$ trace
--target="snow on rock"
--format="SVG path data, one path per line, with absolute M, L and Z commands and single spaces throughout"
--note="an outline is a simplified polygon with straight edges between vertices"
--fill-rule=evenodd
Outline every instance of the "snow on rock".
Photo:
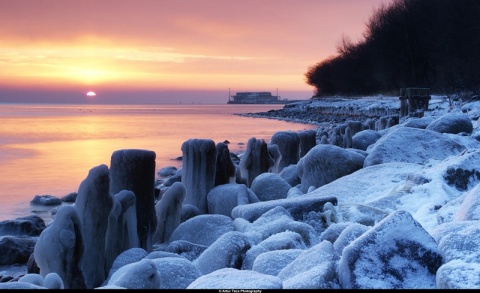
M 352 138 L 352 148 L 363 150 L 367 150 L 368 146 L 369 146 L 375 143 L 381 136 L 377 131 L 370 129 L 366 129 L 355 134 Z
M 231 217 L 231 212 L 236 206 L 251 203 L 260 202 L 256 194 L 244 184 L 229 183 L 216 186 L 207 194 L 208 207 L 210 214 L 218 214 L 226 216 Z
M 135 247 L 130 249 L 126 250 L 119 255 L 118 256 L 113 263 L 111 268 L 108 274 L 108 278 L 104 281 L 103 285 L 106 285 L 110 279 L 113 274 L 122 267 L 128 264 L 134 263 L 139 261 L 144 258 L 148 255 L 147 251 L 146 251 L 142 248 Z
M 300 254 L 304 252 L 304 249 L 284 249 L 278 250 L 267 251 L 260 254 L 255 258 L 252 268 L 252 270 L 257 272 L 274 276 L 277 276 L 280 271 L 291 262 L 297 258 Z
M 144 259 L 133 263 L 127 264 L 123 266 L 113 273 L 106 285 L 109 286 L 115 286 L 128 289 L 160 289 L 161 283 L 161 279 L 160 274 L 154 261 L 150 259 Z
M 30 203 L 36 205 L 41 205 L 50 206 L 57 205 L 61 205 L 62 203 L 61 199 L 51 195 L 35 195 L 35 196 L 31 201 Z
M 301 181 L 298 175 L 297 166 L 296 164 L 294 165 L 290 165 L 286 167 L 284 167 L 280 173 L 278 173 L 289 185 L 295 187 L 301 183 Z
M 106 259 L 105 255 L 106 241 L 106 235 L 108 224 L 109 215 L 114 203 L 114 199 L 109 193 L 109 171 L 107 165 L 100 165 L 90 170 L 87 177 L 80 184 L 77 197 L 74 205 L 81 223 L 81 229 L 83 237 L 85 249 L 82 260 L 82 271 L 84 275 L 87 289 L 94 288 L 100 286 L 105 279 L 106 270 L 105 265 Z
M 354 240 L 360 236 L 370 228 L 371 227 L 367 226 L 357 223 L 353 223 L 349 225 L 344 229 L 342 231 L 337 238 L 333 243 L 333 246 L 338 255 L 342 255 L 342 252 L 344 248 Z
M 275 163 L 274 159 L 270 155 L 268 151 L 268 146 L 265 140 L 253 137 L 248 140 L 247 147 L 241 158 L 239 165 L 240 169 L 241 176 L 246 180 L 247 187 L 250 187 L 255 178 L 259 175 L 268 171 Z
M 181 149 L 183 154 L 182 171 L 182 182 L 186 188 L 185 204 L 191 204 L 197 207 L 202 214 L 208 213 L 207 194 L 214 187 L 215 179 L 216 155 L 216 149 L 215 142 L 210 139 L 189 139 L 182 144 Z
M 185 289 L 195 280 L 201 276 L 200 272 L 193 264 L 193 263 L 186 259 L 181 257 L 165 257 L 161 258 L 151 259 L 155 263 L 160 274 L 161 283 L 159 289 Z
M 480 244 L 478 240 L 480 237 L 480 226 L 478 221 L 462 221 L 463 227 L 459 226 L 454 230 L 440 238 L 438 242 L 438 248 L 442 253 L 446 262 L 458 259 L 468 262 L 476 263 L 480 263 Z
M 270 236 L 285 231 L 292 231 L 301 235 L 307 247 L 314 245 L 318 242 L 318 238 L 314 229 L 311 225 L 296 221 L 286 209 L 281 206 L 276 206 L 263 214 L 252 223 L 251 223 L 243 218 L 238 218 L 234 220 L 236 230 L 248 234 L 254 243 L 257 244 L 266 239 Z
M 435 122 L 435 118 L 430 116 L 426 116 L 428 117 L 420 117 L 422 118 L 416 117 L 409 117 L 401 124 L 405 127 L 417 128 L 422 129 L 426 129 L 434 120 Z
M 343 289 L 392 289 L 435 288 L 436 271 L 443 263 L 442 256 L 435 241 L 421 225 L 406 211 L 399 210 L 392 213 L 344 248 L 339 264 L 339 279 Z
M 300 189 L 304 192 L 307 192 L 308 188 L 312 186 L 316 188 L 331 182 L 341 177 L 352 173 L 362 168 L 364 163 L 365 157 L 356 152 L 333 145 L 326 145 L 320 144 L 311 149 L 305 156 L 301 158 L 297 165 L 298 175 L 301 180 L 301 185 Z
M 187 289 L 226 289 L 224 288 L 233 289 L 282 289 L 282 282 L 278 277 L 260 273 L 258 272 L 247 270 L 240 270 L 232 268 L 223 268 L 202 276 L 197 279 L 188 286 Z
M 221 235 L 234 230 L 233 219 L 227 216 L 211 214 L 205 214 L 193 217 L 182 223 L 174 230 L 170 238 L 169 243 L 179 240 L 185 240 L 197 244 L 208 246 L 215 242 Z
M 114 151 L 111 156 L 110 169 L 110 192 L 113 196 L 123 190 L 129 190 L 135 193 L 136 201 L 137 231 L 139 238 L 139 246 L 151 252 L 153 235 L 156 229 L 155 202 L 155 192 L 154 188 L 155 174 L 155 163 L 156 153 L 150 150 L 134 149 L 125 149 Z
M 469 116 L 465 114 L 457 112 L 453 112 L 451 113 L 447 113 L 438 118 L 428 125 L 426 129 L 434 131 L 441 133 L 448 133 L 455 134 L 464 133 L 471 134 L 473 130 L 473 125 Z
M 401 162 L 423 164 L 432 159 L 438 160 L 442 160 L 450 156 L 454 156 L 460 154 L 467 148 L 446 136 L 434 131 L 407 127 L 398 127 L 384 135 L 374 144 L 367 149 L 368 155 L 365 159 L 364 163 L 364 167 L 391 162 Z
M 290 198 L 274 200 L 243 205 L 239 205 L 232 210 L 232 216 L 234 219 L 238 218 L 242 218 L 248 221 L 255 221 L 268 211 L 276 207 L 281 207 L 287 211 L 294 220 L 301 221 L 311 212 L 322 212 L 325 203 L 329 202 L 335 205 L 337 204 L 337 198 L 330 196 L 306 196 L 297 196 Z
M 339 258 L 335 251 L 331 242 L 327 241 L 323 241 L 318 244 L 306 250 L 279 272 L 278 276 L 283 282 L 283 289 L 340 289 L 340 286 L 336 269 L 337 265 L 336 264 Z
M 247 251 L 245 259 L 241 268 L 251 270 L 255 261 L 256 257 L 263 253 L 270 251 L 278 250 L 299 249 L 306 249 L 306 246 L 303 240 L 302 236 L 295 232 L 289 231 L 284 231 L 270 236 L 253 247 Z
M 252 183 L 250 188 L 253 193 L 257 196 L 260 201 L 266 201 L 286 198 L 289 190 L 291 187 L 279 174 L 275 173 L 262 173 L 255 178 Z
M 436 289 L 476 289 L 480 288 L 480 263 L 473 263 L 465 262 L 461 260 L 454 260 L 444 264 L 438 269 L 436 277 Z
M 40 269 L 40 274 L 45 277 L 48 274 L 54 272 L 60 276 L 64 283 L 66 289 L 85 289 L 86 287 L 83 274 L 81 270 L 81 260 L 85 249 L 81 229 L 81 222 L 74 206 L 66 205 L 60 207 L 52 224 L 42 231 L 35 245 L 34 252 L 35 261 Z
M 106 247 L 105 251 L 106 265 L 106 271 L 108 272 L 116 258 L 122 253 L 130 248 L 139 247 L 139 237 L 137 231 L 137 222 L 135 202 L 136 202 L 135 194 L 129 190 L 123 190 L 114 195 L 114 206 L 109 216 L 107 233 L 106 234 Z
M 204 251 L 209 247 L 205 245 L 196 244 L 185 240 L 177 240 L 168 244 L 164 251 L 168 252 L 173 253 L 180 256 L 185 258 L 191 261 L 195 260 Z
M 246 252 L 252 247 L 252 243 L 246 234 L 236 231 L 231 231 L 222 235 L 203 252 L 198 258 L 193 261 L 194 264 L 203 275 L 210 273 L 223 268 L 230 268 L 241 269 L 243 264 Z
M 167 243 L 169 240 L 174 230 L 179 226 L 181 222 L 182 204 L 186 193 L 186 189 L 183 183 L 179 182 L 175 182 L 163 195 L 162 197 L 155 206 L 157 224 L 156 227 L 157 227 L 153 237 L 153 243 Z
M 480 183 L 478 185 L 468 192 L 466 194 L 462 202 L 454 216 L 453 219 L 457 221 L 463 221 L 480 220 Z
M 278 145 L 279 151 L 280 149 L 281 158 L 280 162 L 278 166 L 278 172 L 281 172 L 283 168 L 291 164 L 297 164 L 300 158 L 300 139 L 297 133 L 292 131 L 278 131 L 272 135 L 271 139 L 270 144 L 274 144 Z

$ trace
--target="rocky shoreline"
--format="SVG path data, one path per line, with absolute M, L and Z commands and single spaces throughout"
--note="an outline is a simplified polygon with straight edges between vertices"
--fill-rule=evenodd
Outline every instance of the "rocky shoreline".
M 13 276 L 0 272 L 0 288 L 31 288 L 57 286 L 46 282 L 50 273 L 64 288 L 197 289 L 221 289 L 242 288 L 255 289 L 438 288 L 479 288 L 480 280 L 469 274 L 479 262 L 478 252 L 470 242 L 463 244 L 465 239 L 476 239 L 478 235 L 478 218 L 476 210 L 480 206 L 479 151 L 476 103 L 454 110 L 444 100 L 434 99 L 424 117 L 399 117 L 398 99 L 351 99 L 333 98 L 292 103 L 279 110 L 241 115 L 247 117 L 275 119 L 317 125 L 317 131 L 281 132 L 273 134 L 270 146 L 253 138 L 248 142 L 246 151 L 233 159 L 226 144 L 197 139 L 187 140 L 183 146 L 183 170 L 164 170 L 167 177 L 160 182 L 152 182 L 154 153 L 144 150 L 123 150 L 115 152 L 110 168 L 104 165 L 92 168 L 80 187 L 74 206 L 60 207 L 52 224 L 46 225 L 35 216 L 0 223 L 0 230 L 8 233 L 0 241 L 3 265 L 25 263 L 26 273 Z M 99 272 L 92 253 L 110 252 L 105 272 Z M 58 266 L 58 252 L 77 255 L 82 259 L 61 258 L 70 267 Z M 143 221 L 147 230 L 135 230 L 137 220 Z M 134 197 L 141 199 L 142 204 L 135 213 Z M 121 224 L 125 230 L 110 227 L 110 221 Z M 113 205 L 107 196 L 110 192 L 115 193 Z M 124 248 L 117 252 L 103 247 Z M 92 210 L 92 201 L 100 207 Z M 103 219 L 97 223 L 88 219 Z M 214 179 L 215 186 L 207 184 Z M 216 164 L 216 172 L 210 168 Z

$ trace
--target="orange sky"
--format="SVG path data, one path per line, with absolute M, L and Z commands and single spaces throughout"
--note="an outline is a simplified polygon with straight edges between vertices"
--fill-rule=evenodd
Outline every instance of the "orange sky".
M 278 91 L 282 98 L 299 99 L 310 98 L 314 89 L 306 84 L 304 75 L 310 66 L 336 53 L 336 47 L 343 34 L 355 41 L 360 38 L 375 7 L 393 0 L 140 0 L 0 0 L 0 101 L 50 101 L 50 96 L 59 95 L 54 101 L 81 101 L 89 90 L 96 91 L 98 100 L 110 93 L 110 101 L 124 102 L 128 99 L 140 102 L 167 101 L 170 96 L 176 101 L 190 101 L 197 91 L 209 92 L 208 96 L 197 95 L 201 102 L 225 102 L 229 88 L 233 91 Z M 35 93 L 46 92 L 41 99 Z

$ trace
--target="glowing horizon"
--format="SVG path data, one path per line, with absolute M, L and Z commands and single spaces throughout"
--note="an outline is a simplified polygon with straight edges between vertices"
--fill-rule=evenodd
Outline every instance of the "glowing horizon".
M 336 46 L 343 35 L 359 39 L 374 8 L 391 0 L 342 1 L 312 0 L 293 1 L 277 0 L 254 1 L 190 0 L 179 2 L 156 0 L 108 0 L 102 1 L 6 0 L 0 12 L 0 34 L 2 41 L 0 48 L 0 88 L 71 89 L 107 88 L 121 90 L 218 90 L 232 87 L 241 90 L 272 90 L 279 87 L 287 91 L 313 91 L 306 83 L 304 76 L 309 67 L 328 57 L 336 54 Z

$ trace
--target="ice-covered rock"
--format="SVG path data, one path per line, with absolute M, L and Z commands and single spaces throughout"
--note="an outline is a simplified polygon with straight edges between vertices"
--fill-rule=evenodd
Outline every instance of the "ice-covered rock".
M 197 244 L 208 246 L 217 240 L 221 235 L 234 230 L 233 220 L 229 216 L 210 214 L 203 214 L 189 219 L 178 226 L 173 232 L 170 238 L 169 243 L 179 240 L 185 240 Z
M 278 276 L 283 282 L 283 289 L 341 289 L 338 279 L 336 263 L 339 257 L 335 252 L 332 244 L 328 241 L 323 241 L 318 244 L 306 250 L 279 272 Z
M 274 276 L 277 276 L 280 271 L 299 256 L 299 255 L 305 251 L 304 249 L 285 249 L 283 250 L 275 250 L 269 251 L 262 253 L 255 258 L 252 268 L 252 270 L 257 272 Z
M 35 259 L 37 264 L 40 269 L 40 274 L 45 277 L 48 274 L 54 272 L 60 276 L 64 283 L 65 289 L 86 289 L 83 273 L 81 270 L 81 263 L 84 252 L 84 245 L 81 227 L 81 222 L 74 206 L 66 205 L 60 207 L 52 224 L 42 231 L 35 245 L 34 252 Z
M 208 207 L 210 213 L 224 215 L 230 217 L 232 211 L 236 206 L 246 204 L 258 202 L 260 201 L 255 193 L 244 184 L 231 183 L 227 184 L 219 185 L 210 190 L 207 195 Z
M 435 131 L 406 127 L 399 127 L 384 135 L 374 144 L 367 149 L 368 155 L 365 159 L 364 163 L 364 167 L 391 162 L 402 162 L 424 164 L 429 160 L 433 159 L 438 160 L 442 160 L 450 156 L 460 155 L 467 148 L 446 136 Z
M 443 259 L 435 241 L 421 225 L 406 211 L 399 210 L 392 213 L 353 241 L 344 248 L 339 264 L 339 279 L 343 289 L 389 289 L 435 288 L 436 271 L 443 263 Z
M 270 144 L 277 144 L 280 151 L 282 157 L 278 166 L 278 172 L 281 172 L 283 168 L 291 164 L 297 164 L 300 158 L 300 140 L 297 133 L 292 131 L 276 131 L 271 138 Z
M 76 208 L 78 216 L 80 220 L 84 243 L 84 247 L 89 248 L 84 251 L 81 266 L 85 279 L 85 283 L 88 289 L 99 287 L 106 278 L 106 259 L 105 255 L 106 249 L 106 234 L 108 226 L 109 215 L 112 209 L 114 200 L 109 193 L 109 171 L 107 165 L 100 165 L 90 170 L 87 177 L 80 184 L 74 207 Z
M 139 238 L 139 243 L 140 247 L 151 252 L 152 246 L 153 235 L 156 229 L 155 200 L 154 182 L 155 180 L 155 161 L 156 155 L 154 151 L 139 149 L 124 149 L 115 151 L 111 154 L 110 175 L 110 192 L 113 196 L 123 190 L 130 190 L 135 194 L 136 200 L 137 231 Z
M 224 288 L 233 289 L 247 289 L 251 290 L 258 289 L 282 289 L 282 281 L 277 277 L 248 270 L 240 270 L 232 268 L 224 268 L 202 276 L 197 279 L 188 286 L 187 289 L 226 289 Z
M 194 266 L 192 262 L 184 258 L 180 257 L 166 257 L 162 258 L 152 259 L 152 260 L 156 265 L 160 275 L 161 283 L 159 289 L 185 289 L 195 280 L 201 276 L 200 271 Z
M 157 203 L 155 207 L 156 212 L 157 226 L 154 236 L 154 243 L 164 243 L 168 242 L 174 230 L 180 225 L 181 221 L 182 206 L 186 193 L 186 189 L 183 183 L 179 182 L 175 182 L 163 195 L 161 199 Z
M 305 193 L 311 185 L 317 188 L 331 182 L 341 177 L 352 173 L 362 168 L 364 163 L 365 157 L 353 151 L 332 145 L 326 145 L 320 144 L 311 149 L 297 164 L 298 175 L 301 179 L 301 185 L 300 189 Z
M 453 112 L 451 113 L 447 113 L 435 120 L 426 127 L 427 130 L 429 130 L 441 133 L 448 133 L 455 134 L 464 133 L 471 134 L 473 130 L 473 125 L 469 116 L 465 114 L 457 112 Z
M 257 196 L 260 201 L 266 201 L 280 199 L 285 199 L 291 187 L 279 174 L 275 173 L 262 173 L 257 176 L 253 181 L 250 188 L 253 193 Z
M 244 261 L 242 265 L 242 269 L 252 270 L 252 268 L 256 258 L 261 254 L 270 251 L 278 250 L 299 249 L 306 249 L 306 246 L 301 235 L 295 232 L 289 231 L 284 231 L 270 236 L 264 240 L 259 243 L 255 245 L 247 251 Z
M 208 213 L 207 193 L 214 187 L 215 179 L 216 155 L 216 151 L 215 142 L 210 139 L 189 139 L 183 143 L 181 149 L 183 154 L 182 173 L 182 183 L 185 185 L 186 189 L 185 203 L 195 205 L 203 215 Z
M 116 286 L 128 289 L 160 289 L 161 283 L 161 278 L 156 265 L 154 261 L 149 259 L 142 259 L 140 261 L 128 264 L 123 266 L 113 273 L 106 285 L 109 286 Z
M 223 268 L 230 268 L 241 269 L 243 264 L 246 252 L 251 248 L 253 244 L 245 234 L 237 231 L 231 231 L 222 235 L 203 252 L 198 258 L 193 261 L 194 264 L 203 275 L 210 273 Z
M 352 138 L 352 148 L 363 150 L 367 150 L 368 146 L 369 146 L 375 143 L 381 136 L 377 131 L 370 129 L 366 129 L 355 134 Z
M 261 174 L 269 171 L 270 167 L 271 169 L 275 163 L 274 159 L 271 157 L 265 140 L 253 137 L 248 140 L 247 147 L 241 158 L 239 165 L 242 178 L 245 178 L 247 187 L 250 187 L 255 178 Z

